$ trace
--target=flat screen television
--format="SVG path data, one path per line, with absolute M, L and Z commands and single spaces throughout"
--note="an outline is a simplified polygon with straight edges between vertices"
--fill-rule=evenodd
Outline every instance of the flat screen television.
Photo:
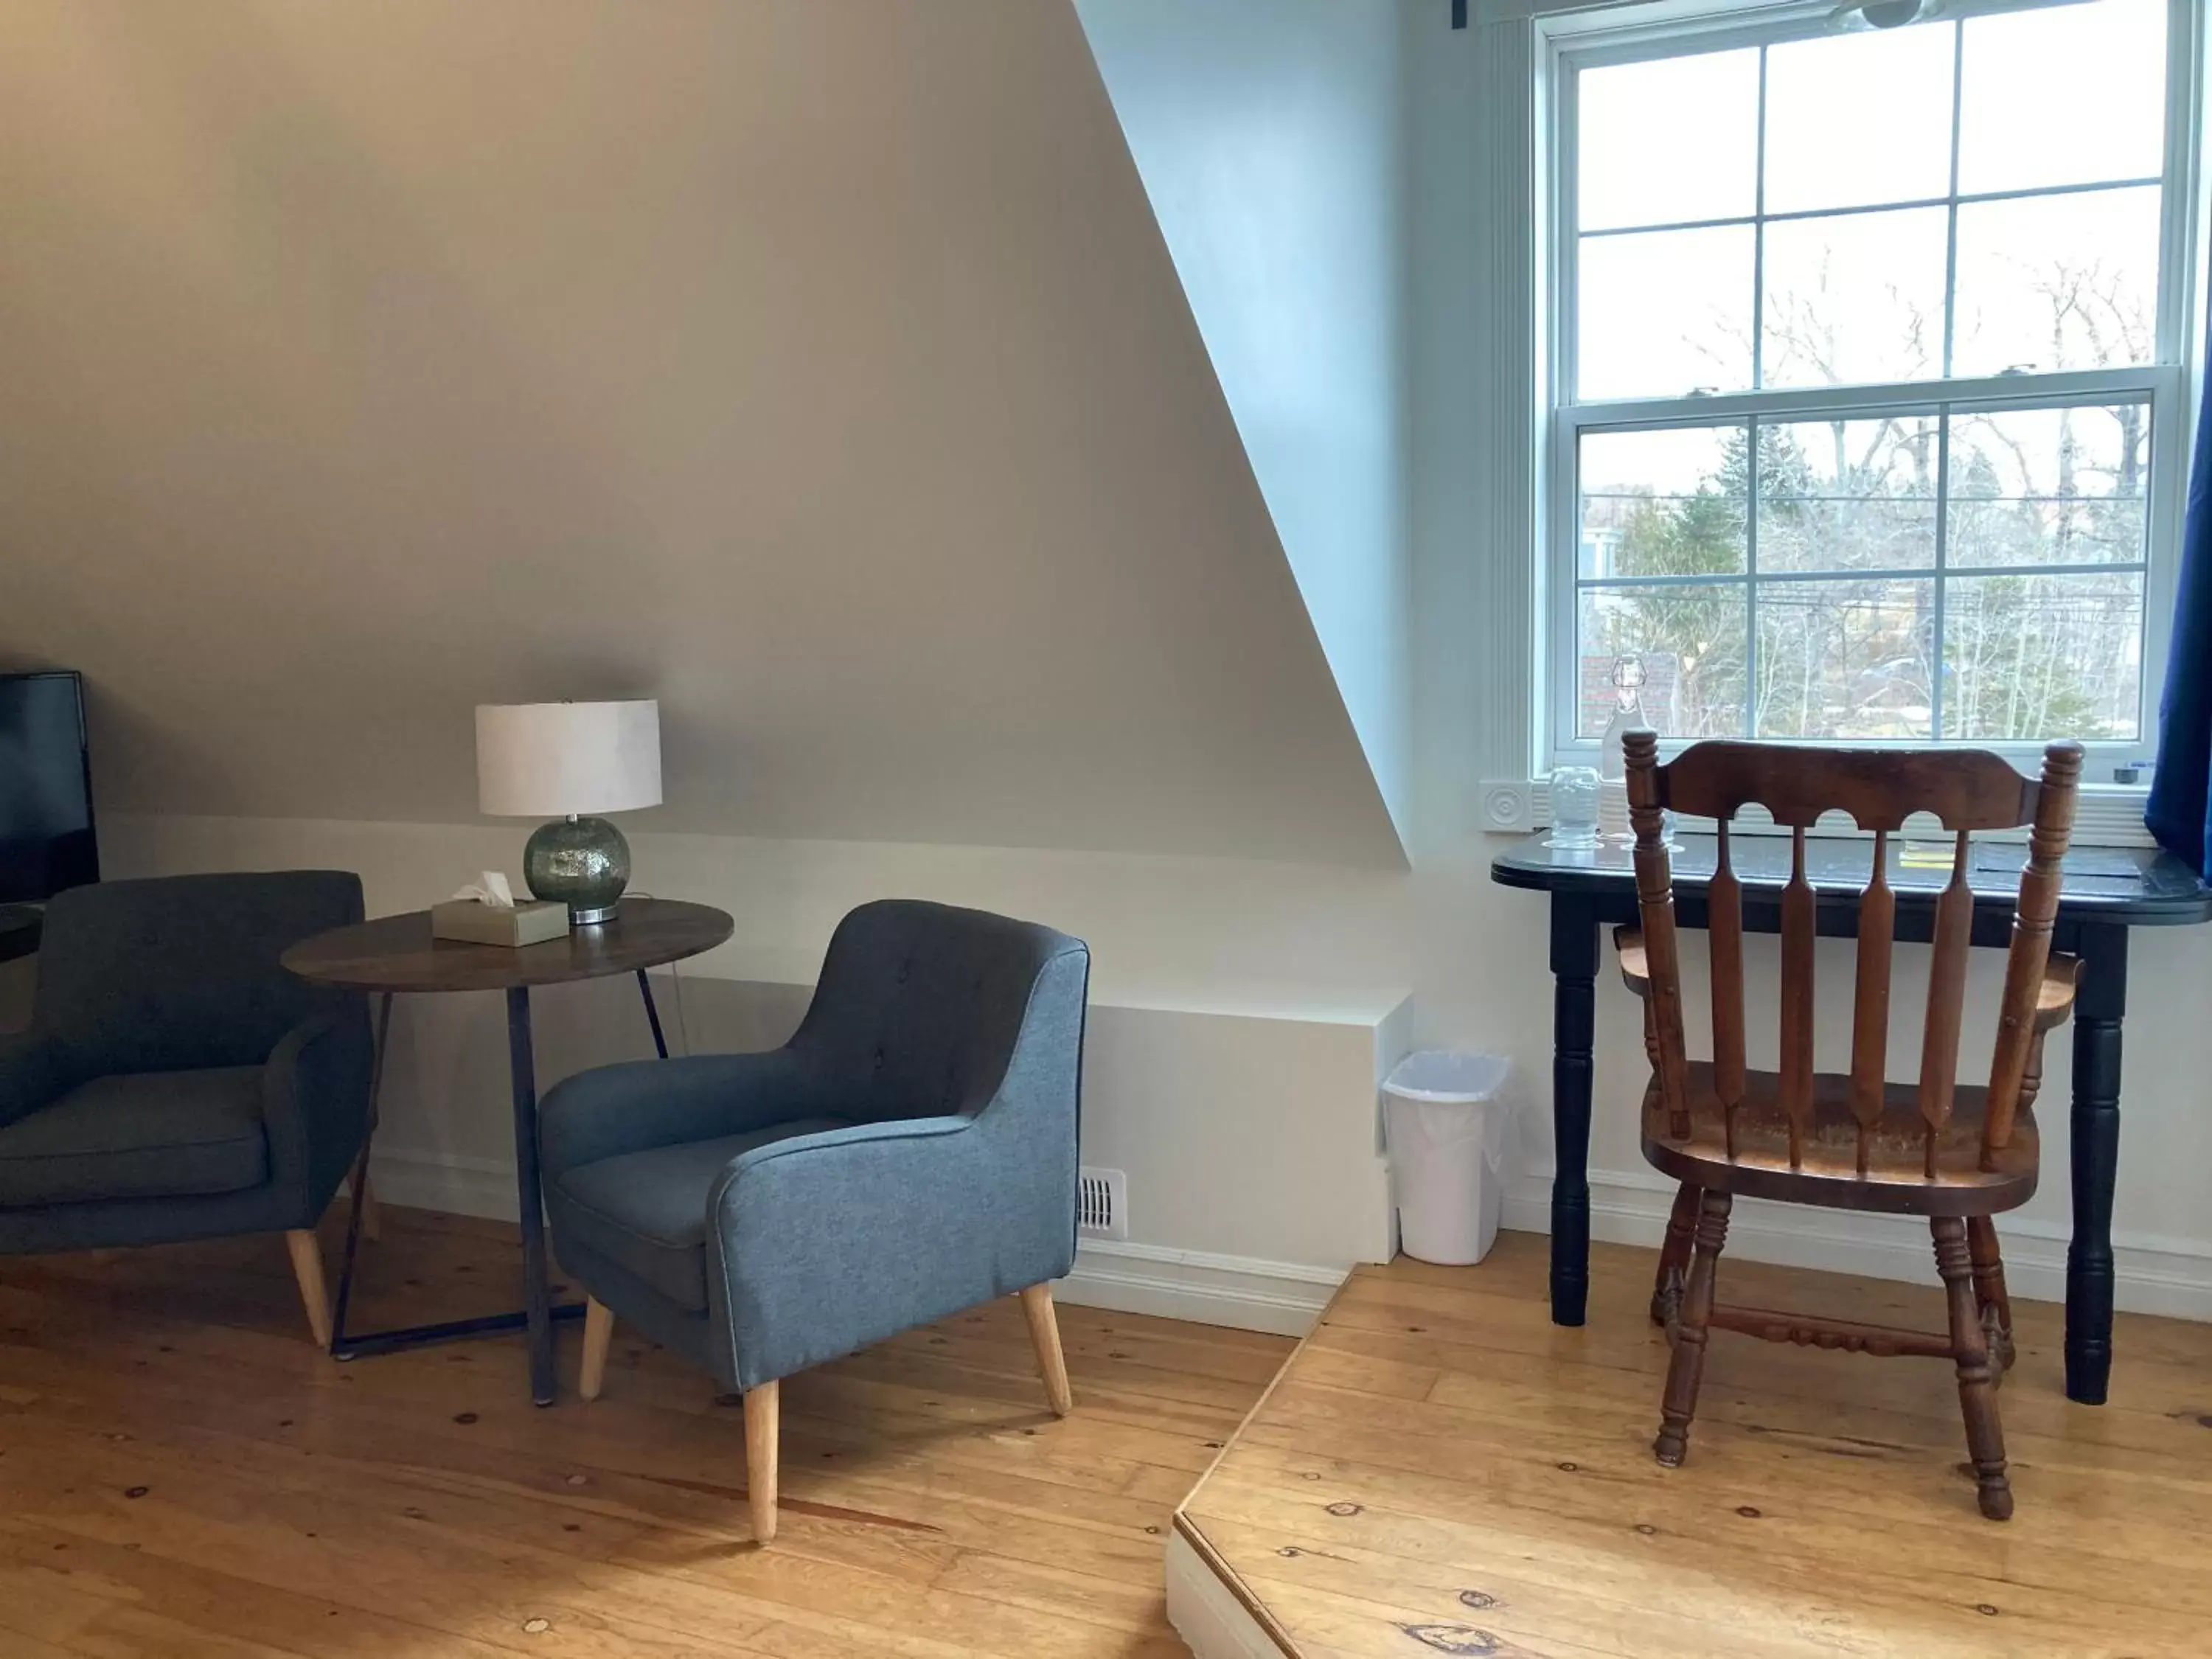
M 40 901 L 70 887 L 99 879 L 82 678 L 73 672 L 0 674 L 0 904 Z

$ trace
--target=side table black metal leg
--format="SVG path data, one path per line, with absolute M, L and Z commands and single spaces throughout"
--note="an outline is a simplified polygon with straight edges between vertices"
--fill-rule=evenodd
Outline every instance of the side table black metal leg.
M 371 1149 L 379 1118 L 381 1088 L 393 996 L 393 993 L 381 993 L 374 1038 L 368 1099 L 367 1133 L 349 1179 L 350 1191 L 349 1213 L 338 1286 L 333 1306 L 331 1351 L 335 1357 L 348 1357 L 345 1323 L 356 1259 L 366 1194 Z
M 556 1392 L 544 1224 L 529 993 L 526 986 L 508 988 L 507 996 L 520 1228 L 523 1245 L 526 1320 L 532 1400 L 540 1406 L 552 1404 Z
M 2072 1234 L 2068 1254 L 2065 1352 L 2066 1395 L 2079 1403 L 2100 1404 L 2106 1401 L 2112 1358 L 2114 1273 L 2111 1232 L 2118 1146 L 2123 1024 L 2126 1000 L 2128 935 L 2124 927 L 2084 925 L 2081 931 L 2081 981 L 2074 1020 L 2071 1128 Z
M 1555 978 L 1553 1103 L 1556 1168 L 1552 1193 L 1550 1291 L 1553 1323 L 1577 1327 L 1584 1323 L 1589 1275 L 1589 1191 L 1587 1176 L 1594 1066 L 1595 980 L 1599 954 L 1596 921 L 1585 904 L 1556 892 L 1552 897 L 1550 964 Z
M 670 1056 L 647 970 L 640 969 L 635 973 L 659 1059 L 666 1060 Z

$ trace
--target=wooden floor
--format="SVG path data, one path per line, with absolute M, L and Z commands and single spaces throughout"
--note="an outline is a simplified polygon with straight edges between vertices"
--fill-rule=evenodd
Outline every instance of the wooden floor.
M 1018 1309 L 1012 1299 L 785 1382 L 782 1532 L 767 1552 L 751 1545 L 743 1495 L 743 1415 L 697 1373 L 617 1331 L 604 1398 L 586 1407 L 573 1397 L 578 1325 L 563 1329 L 561 1405 L 532 1408 L 519 1340 L 473 1342 L 337 1365 L 308 1343 L 278 1238 L 88 1257 L 0 1260 L 0 1656 L 265 1659 L 280 1655 L 422 1659 L 522 1654 L 588 1659 L 842 1659 L 858 1655 L 1152 1659 L 1185 1652 L 1163 1620 L 1161 1555 L 1172 1511 L 1291 1350 L 1281 1339 L 1066 1307 L 1060 1316 L 1078 1407 L 1065 1421 L 1048 1414 Z M 488 1311 L 514 1302 L 519 1250 L 499 1230 L 388 1212 L 384 1243 L 369 1248 L 356 1328 Z
M 1406 1261 L 1358 1273 L 1178 1516 L 1178 1529 L 1257 1616 L 1254 1634 L 1306 1659 L 1419 1659 L 1425 1654 L 1709 1659 L 1713 1656 L 2206 1656 L 2212 1642 L 2212 1327 L 2121 1316 L 2111 1405 L 2077 1407 L 2063 1398 L 2059 1309 L 2019 1304 L 2020 1359 L 2001 1393 L 2018 1507 L 2009 1524 L 1978 1518 L 1948 1364 L 1804 1351 L 1716 1333 L 1688 1462 L 1665 1471 L 1650 1456 L 1667 1348 L 1646 1320 L 1652 1253 L 1595 1247 L 1589 1324 L 1571 1332 L 1547 1322 L 1543 1238 L 1507 1234 L 1481 1267 L 1449 1270 Z M 1722 1269 L 1727 1298 L 1943 1328 L 1930 1259 L 1930 1289 L 1734 1264 Z

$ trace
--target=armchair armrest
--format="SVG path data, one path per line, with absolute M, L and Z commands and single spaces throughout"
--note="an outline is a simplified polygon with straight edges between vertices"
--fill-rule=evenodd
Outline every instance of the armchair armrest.
M 694 1056 L 614 1064 L 577 1073 L 548 1091 L 541 1103 L 541 1155 L 550 1173 L 630 1152 L 741 1133 L 801 1117 L 838 1115 L 830 1109 L 828 1090 L 799 1056 L 787 1048 L 758 1053 Z
M 757 1148 L 735 1159 L 716 1183 L 708 1206 L 710 1283 L 720 1290 L 717 1335 L 730 1343 L 725 1364 L 738 1388 L 751 1388 L 961 1310 L 1064 1273 L 1073 1256 L 1073 1148 L 1057 1158 L 1042 1138 L 1021 1137 L 1000 1101 L 981 1114 L 900 1120 L 803 1136 Z
M 357 1155 L 369 1127 L 372 1050 L 365 1009 L 347 1015 L 321 1014 L 290 1029 L 272 1052 L 263 1077 L 263 1110 L 274 1182 L 294 1190 L 308 1223 L 319 1212 Z
M 75 1082 L 58 1045 L 45 1035 L 33 1031 L 0 1038 L 0 1126 L 15 1121 L 52 1103 Z
M 1614 929 L 1613 940 L 1624 982 L 1632 992 L 1640 998 L 1648 998 L 1650 994 L 1649 970 L 1644 938 L 1639 928 L 1623 925 Z

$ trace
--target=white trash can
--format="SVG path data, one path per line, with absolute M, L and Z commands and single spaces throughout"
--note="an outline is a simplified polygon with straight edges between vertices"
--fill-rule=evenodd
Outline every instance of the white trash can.
M 1409 1055 L 1395 1066 L 1384 1084 L 1387 1142 L 1400 1220 L 1401 1247 L 1407 1255 L 1437 1264 L 1463 1265 L 1480 1261 L 1490 1250 L 1498 1230 L 1504 1197 L 1505 1151 L 1511 1122 L 1511 1105 L 1501 1097 L 1510 1062 L 1499 1056 L 1426 1049 Z

